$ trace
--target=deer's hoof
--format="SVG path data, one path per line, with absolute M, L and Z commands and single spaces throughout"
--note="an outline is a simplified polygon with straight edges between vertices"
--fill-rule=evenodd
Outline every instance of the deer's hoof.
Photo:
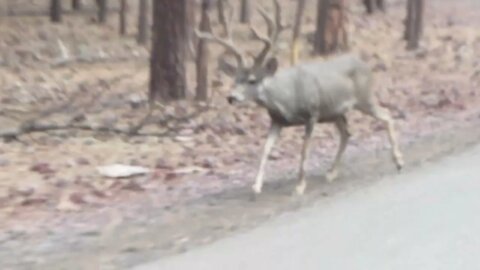
M 306 187 L 306 184 L 304 183 L 300 183 L 302 184 L 297 185 L 295 189 L 296 194 L 301 196 L 304 195 Z
M 396 167 L 398 171 L 401 171 L 402 170 L 404 166 L 404 162 L 402 158 L 397 158 L 396 161 Z
M 263 186 L 259 185 L 256 184 L 252 186 L 252 189 L 255 195 L 259 195 L 262 191 L 262 187 Z
M 326 181 L 330 183 L 334 181 L 338 176 L 338 171 L 334 170 L 335 171 L 330 171 L 326 173 L 325 177 Z
M 402 171 L 403 167 L 403 164 L 398 164 L 396 165 L 397 171 L 400 171 L 398 172 Z

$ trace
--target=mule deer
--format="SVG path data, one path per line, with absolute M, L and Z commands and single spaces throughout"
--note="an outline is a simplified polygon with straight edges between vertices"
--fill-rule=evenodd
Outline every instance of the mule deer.
M 262 35 L 252 25 L 250 28 L 254 38 L 264 43 L 262 51 L 254 58 L 253 65 L 247 66 L 246 57 L 233 43 L 230 25 L 224 28 L 228 29 L 226 38 L 221 38 L 210 32 L 197 32 L 198 37 L 215 42 L 226 48 L 228 52 L 234 55 L 237 63 L 235 75 L 235 83 L 232 90 L 227 99 L 230 104 L 234 104 L 252 101 L 265 108 L 270 115 L 271 123 L 255 183 L 252 188 L 255 193 L 259 194 L 262 190 L 265 166 L 270 152 L 280 134 L 282 127 L 305 125 L 305 135 L 301 155 L 298 180 L 296 191 L 300 195 L 304 193 L 307 183 L 305 179 L 305 164 L 311 137 L 315 123 L 334 123 L 340 135 L 340 143 L 333 164 L 326 174 L 327 181 L 331 182 L 338 176 L 340 160 L 345 150 L 350 135 L 347 124 L 346 113 L 354 109 L 380 120 L 386 124 L 390 142 L 392 147 L 392 155 L 398 169 L 403 167 L 403 159 L 397 141 L 394 129 L 394 123 L 388 111 L 380 106 L 372 91 L 372 73 L 367 64 L 354 55 L 347 54 L 324 61 L 313 61 L 278 70 L 278 62 L 276 58 L 269 55 L 277 41 L 280 33 L 285 28 L 281 23 L 281 12 L 278 0 L 274 0 L 275 18 L 271 18 L 263 9 L 259 9 L 260 13 L 268 25 L 268 35 Z

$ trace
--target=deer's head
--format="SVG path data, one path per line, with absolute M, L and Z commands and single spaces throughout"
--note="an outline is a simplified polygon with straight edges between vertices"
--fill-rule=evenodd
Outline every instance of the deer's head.
M 252 64 L 247 64 L 247 58 L 243 52 L 235 45 L 232 37 L 231 24 L 231 20 L 223 23 L 223 27 L 226 33 L 226 38 L 221 38 L 211 32 L 201 32 L 197 31 L 196 33 L 199 38 L 214 42 L 224 47 L 226 51 L 223 55 L 228 54 L 234 56 L 236 64 L 230 64 L 221 57 L 219 61 L 219 65 L 221 70 L 228 75 L 234 78 L 234 83 L 231 91 L 227 97 L 227 101 L 231 104 L 243 103 L 249 101 L 256 100 L 260 91 L 262 91 L 265 79 L 274 75 L 278 67 L 278 62 L 276 58 L 272 56 L 272 52 L 278 41 L 279 36 L 282 31 L 289 27 L 282 24 L 281 12 L 281 8 L 278 0 L 272 0 L 274 7 L 274 18 L 271 17 L 262 7 L 258 6 L 258 11 L 267 24 L 267 34 L 262 34 L 252 25 L 250 25 L 250 30 L 254 39 L 263 43 L 263 48 L 254 58 Z M 230 9 L 231 14 L 225 18 L 233 18 L 233 8 Z
M 275 74 L 278 67 L 278 60 L 274 57 L 270 57 L 264 65 L 249 68 L 237 69 L 234 75 L 235 80 L 231 90 L 227 97 L 227 101 L 232 105 L 239 104 L 258 99 L 258 95 L 263 89 L 265 80 Z

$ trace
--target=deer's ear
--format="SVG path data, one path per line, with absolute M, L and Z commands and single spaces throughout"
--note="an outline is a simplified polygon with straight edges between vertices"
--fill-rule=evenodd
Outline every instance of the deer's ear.
M 279 64 L 277 58 L 273 57 L 267 60 L 265 67 L 266 73 L 269 75 L 274 75 L 276 72 L 278 68 Z

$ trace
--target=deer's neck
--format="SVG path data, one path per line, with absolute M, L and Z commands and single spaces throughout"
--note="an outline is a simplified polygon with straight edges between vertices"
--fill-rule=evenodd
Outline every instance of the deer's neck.
M 280 93 L 276 93 L 275 78 L 273 77 L 264 80 L 260 86 L 258 87 L 254 98 L 256 103 L 267 110 L 270 116 L 274 121 L 284 125 L 288 125 L 294 122 L 295 117 L 288 103 L 285 102 L 283 97 L 278 95 Z
M 272 78 L 268 78 L 263 80 L 261 84 L 259 85 L 254 93 L 254 99 L 257 104 L 267 109 L 271 104 L 271 98 L 270 98 L 268 93 L 269 89 L 270 88 L 272 83 Z

